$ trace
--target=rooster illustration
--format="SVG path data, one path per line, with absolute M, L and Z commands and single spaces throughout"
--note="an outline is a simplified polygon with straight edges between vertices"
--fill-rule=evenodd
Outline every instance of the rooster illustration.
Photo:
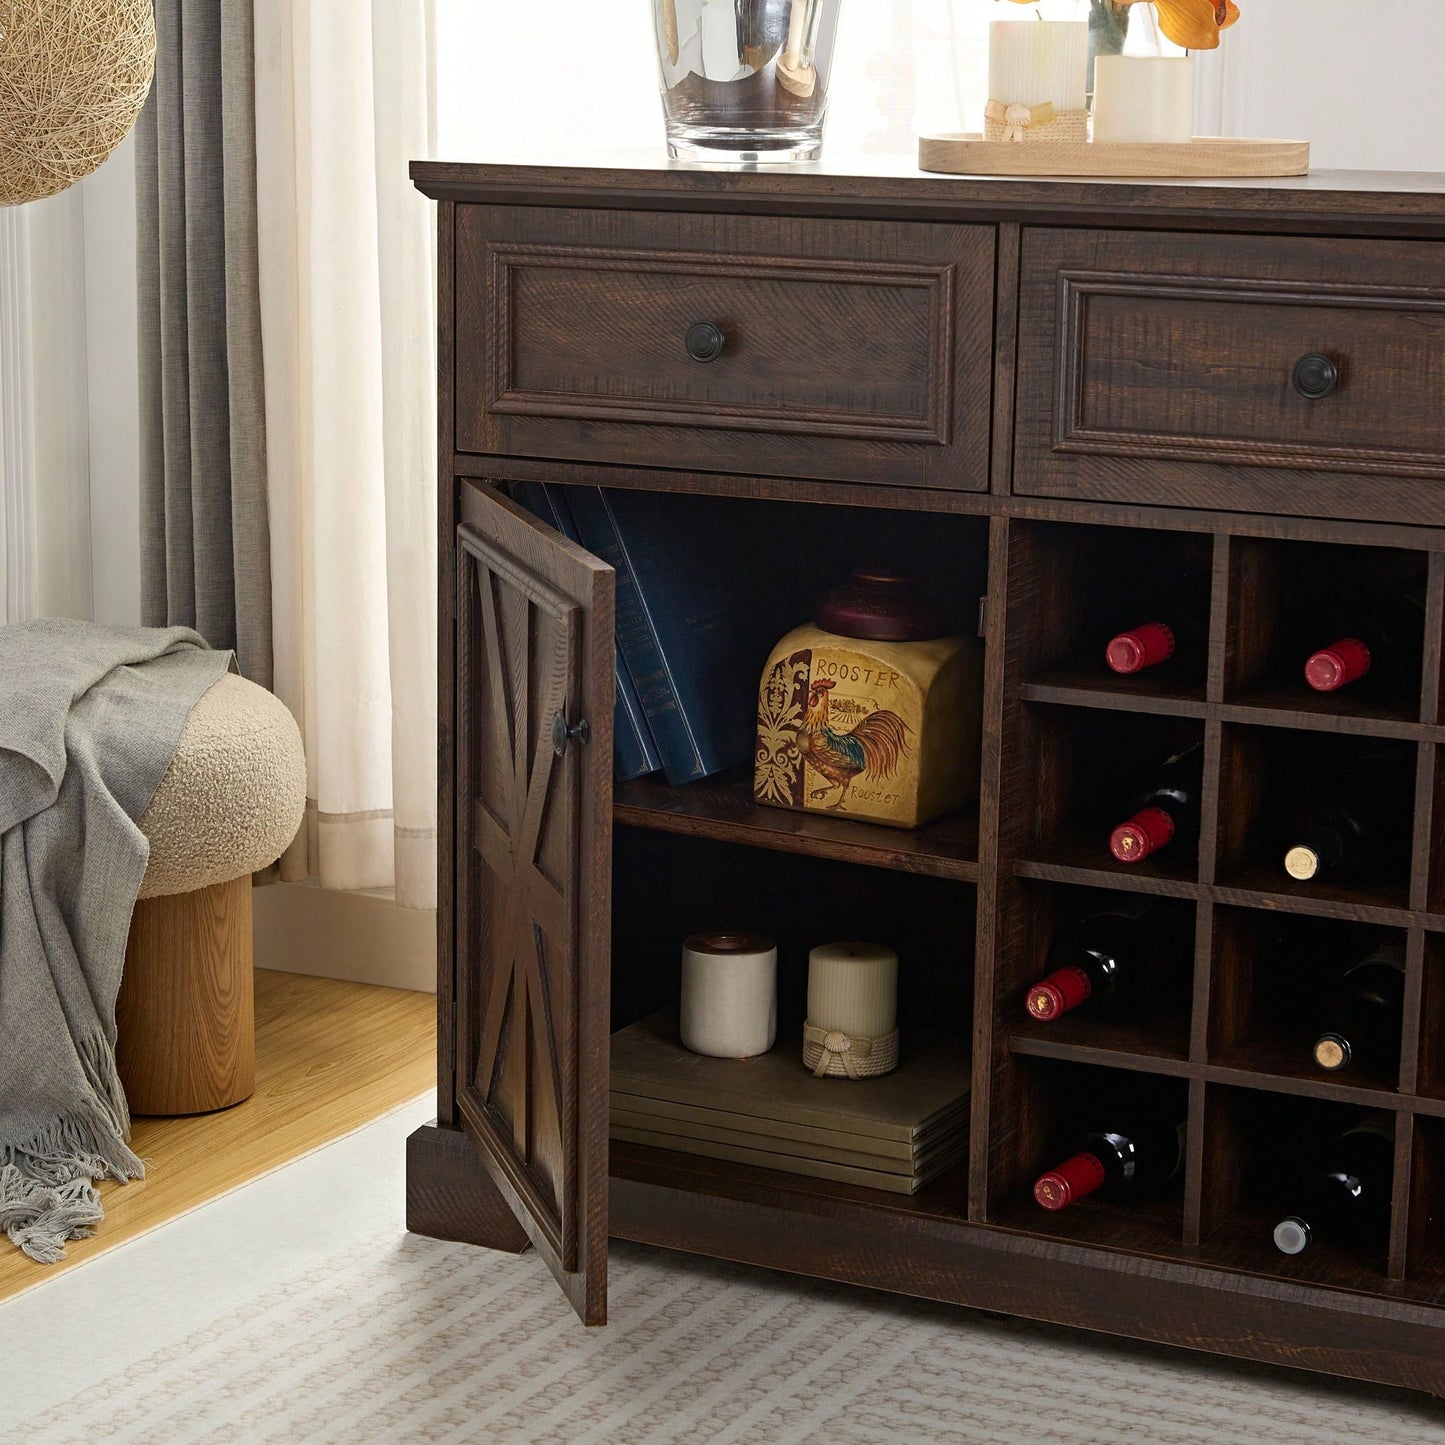
M 830 678 L 811 683 L 807 710 L 799 737 L 799 747 L 805 761 L 828 782 L 808 795 L 813 802 L 824 798 L 835 787 L 841 790 L 829 810 L 842 809 L 853 780 L 861 774 L 884 780 L 892 776 L 902 758 L 908 754 L 907 725 L 891 710 L 878 710 L 864 717 L 849 732 L 838 732 L 829 726 L 829 694 L 836 684 Z

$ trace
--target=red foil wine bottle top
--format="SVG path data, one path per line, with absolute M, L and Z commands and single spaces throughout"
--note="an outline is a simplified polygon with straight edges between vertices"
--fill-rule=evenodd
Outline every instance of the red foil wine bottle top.
M 1163 623 L 1151 622 L 1117 635 L 1109 643 L 1106 649 L 1106 663 L 1117 674 L 1132 674 L 1168 660 L 1176 651 L 1176 641 L 1172 630 Z
M 856 569 L 850 581 L 826 595 L 815 615 L 816 625 L 830 632 L 852 638 L 883 641 L 920 641 L 941 637 L 947 630 L 942 616 L 911 575 L 881 566 Z
M 1363 677 L 1371 667 L 1371 655 L 1367 646 L 1357 639 L 1346 637 L 1311 655 L 1305 666 L 1305 676 L 1309 685 L 1317 691 L 1328 692 L 1336 690 Z
M 1036 1201 L 1046 1209 L 1058 1211 L 1096 1191 L 1105 1183 L 1107 1177 L 1103 1164 L 1094 1154 L 1080 1152 L 1056 1168 L 1045 1172 L 1035 1181 L 1034 1194 Z
M 1051 1020 L 1079 1006 L 1091 995 L 1092 985 L 1086 972 L 1076 967 L 1066 967 L 1055 971 L 1032 987 L 1026 996 L 1026 1006 L 1031 1016 L 1044 1021 Z
M 1110 849 L 1114 858 L 1123 863 L 1138 863 L 1172 840 L 1175 830 L 1173 820 L 1165 810 L 1151 807 L 1144 809 L 1114 829 L 1110 838 Z

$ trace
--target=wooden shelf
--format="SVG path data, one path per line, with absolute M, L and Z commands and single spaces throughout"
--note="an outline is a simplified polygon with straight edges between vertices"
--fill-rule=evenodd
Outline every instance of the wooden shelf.
M 976 812 L 970 808 L 913 832 L 826 814 L 797 812 L 760 806 L 751 800 L 751 777 L 726 776 L 674 788 L 658 778 L 644 778 L 615 786 L 614 819 L 630 826 L 778 851 L 833 859 L 872 867 L 968 882 L 978 881 L 978 825 Z
M 1147 672 L 1131 676 L 1115 676 L 1104 670 L 1081 667 L 1054 670 L 1039 680 L 1022 684 L 1018 692 L 1023 701 L 1197 718 L 1206 718 L 1209 714 L 1203 682 L 1157 676 Z
M 1114 859 L 1107 849 L 1107 831 L 1097 839 L 1067 838 L 1035 851 L 1032 856 L 1016 860 L 1015 876 L 1180 898 L 1200 898 L 1205 891 L 1197 880 L 1194 861 L 1175 862 L 1162 852 L 1140 864 L 1123 864 Z
M 1188 1021 L 1183 1019 L 1160 1022 L 1153 1025 L 1098 1022 L 1066 1016 L 1049 1023 L 1030 1022 L 1025 1016 L 1008 1038 L 1011 1053 L 1066 1060 L 1132 1070 L 1187 1076 L 1190 1070 L 1187 1064 L 1189 1038 Z
M 1259 686 L 1226 701 L 1225 710 L 1232 720 L 1370 736 L 1414 738 L 1440 729 L 1428 729 L 1419 721 L 1418 702 L 1414 705 L 1359 700 L 1344 690 L 1334 693 L 1318 693 L 1302 683 L 1297 687 L 1281 685 Z
M 1284 689 L 1254 692 L 1237 699 L 1221 702 L 1205 701 L 1203 686 L 1160 684 L 1144 674 L 1138 679 L 1112 679 L 1081 669 L 1051 673 L 1041 680 L 1021 684 L 1018 697 L 1025 702 L 1194 719 L 1352 736 L 1435 742 L 1445 741 L 1445 727 L 1422 723 L 1409 708 L 1373 708 L 1302 691 L 1303 695 Z

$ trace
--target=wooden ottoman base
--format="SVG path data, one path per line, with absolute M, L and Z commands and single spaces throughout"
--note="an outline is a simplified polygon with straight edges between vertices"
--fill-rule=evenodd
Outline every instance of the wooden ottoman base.
M 179 1115 L 209 1112 L 240 1103 L 255 1090 L 255 1069 L 251 878 L 249 874 L 187 893 L 139 900 L 133 915 L 117 1009 L 119 1071 L 133 1115 Z

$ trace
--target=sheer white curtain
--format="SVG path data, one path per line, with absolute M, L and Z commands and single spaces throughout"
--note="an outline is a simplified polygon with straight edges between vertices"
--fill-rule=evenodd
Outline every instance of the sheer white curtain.
M 341 889 L 394 888 L 399 904 L 435 906 L 436 623 L 435 618 L 435 269 L 432 207 L 409 185 L 407 162 L 434 151 L 434 31 L 431 0 L 255 0 L 258 225 L 272 545 L 275 687 L 303 727 L 309 770 L 308 824 L 282 863 L 282 877 Z

